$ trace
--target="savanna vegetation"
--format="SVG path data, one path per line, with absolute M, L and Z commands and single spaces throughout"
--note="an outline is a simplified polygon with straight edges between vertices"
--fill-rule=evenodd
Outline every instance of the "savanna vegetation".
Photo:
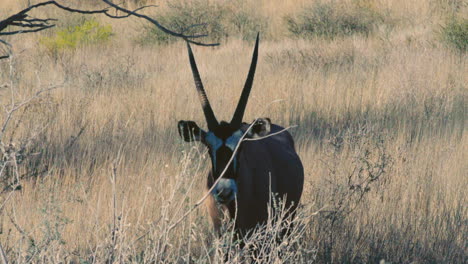
M 280 244 L 275 243 L 276 222 L 270 222 L 245 242 L 259 247 L 256 262 L 282 263 L 465 263 L 467 259 L 468 138 L 466 133 L 468 13 L 466 1 L 458 0 L 405 0 L 233 1 L 135 1 L 124 2 L 129 8 L 151 3 L 159 6 L 142 10 L 172 29 L 209 33 L 204 42 L 221 42 L 219 47 L 193 47 L 208 96 L 219 119 L 230 119 L 236 105 L 247 73 L 256 32 L 261 31 L 259 62 L 256 77 L 244 120 L 267 116 L 275 123 L 290 128 L 305 168 L 305 183 L 301 206 L 290 235 Z M 0 61 L 0 102 L 4 110 L 0 118 L 0 243 L 10 263 L 221 263 L 229 256 L 228 263 L 242 263 L 250 252 L 229 239 L 232 228 L 227 222 L 224 237 L 217 238 L 202 206 L 178 222 L 203 194 L 210 161 L 203 147 L 182 142 L 176 128 L 177 120 L 194 120 L 201 125 L 204 119 L 194 87 L 184 42 L 162 33 L 139 18 L 111 19 L 101 15 L 85 16 L 51 8 L 34 10 L 36 15 L 58 17 L 57 27 L 36 33 L 5 37 L 13 46 L 13 56 Z M 1 0 L 0 19 L 36 1 Z M 65 3 L 74 7 L 95 9 L 105 7 L 99 0 L 73 1 Z M 206 23 L 202 26 L 187 28 L 191 24 Z

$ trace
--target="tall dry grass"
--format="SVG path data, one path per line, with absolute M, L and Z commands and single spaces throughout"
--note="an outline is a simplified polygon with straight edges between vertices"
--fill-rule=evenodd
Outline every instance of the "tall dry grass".
M 333 39 L 315 38 L 304 40 L 290 37 L 283 17 L 300 11 L 308 1 L 260 1 L 254 10 L 269 19 L 268 36 L 261 41 L 258 71 L 245 117 L 247 122 L 262 115 L 283 126 L 300 125 L 291 130 L 306 173 L 305 188 L 295 230 L 287 246 L 281 245 L 271 252 L 283 251 L 283 255 L 272 261 L 332 263 L 375 263 L 383 260 L 395 263 L 461 263 L 466 261 L 467 181 L 466 90 L 466 54 L 456 52 L 441 41 L 437 33 L 452 1 L 414 1 L 382 0 L 373 2 L 373 9 L 389 12 L 394 22 L 391 29 L 380 28 L 368 36 L 355 35 Z M 205 150 L 197 145 L 187 145 L 180 140 L 176 130 L 177 120 L 193 120 L 200 124 L 204 123 L 189 67 L 184 43 L 178 42 L 168 45 L 136 45 L 135 40 L 141 33 L 143 22 L 134 19 L 114 20 L 99 18 L 104 23 L 111 24 L 115 34 L 110 42 L 65 51 L 53 57 L 39 43 L 42 35 L 51 35 L 54 31 L 8 38 L 15 46 L 15 58 L 0 63 L 0 83 L 10 83 L 15 87 L 13 96 L 19 100 L 50 84 L 65 82 L 62 87 L 51 92 L 18 111 L 2 140 L 15 142 L 32 138 L 28 151 L 33 154 L 19 167 L 20 175 L 33 176 L 20 181 L 21 189 L 16 191 L 5 190 L 0 197 L 0 242 L 12 263 L 103 263 L 108 261 L 136 263 L 222 263 L 226 252 L 231 255 L 231 262 L 243 262 L 243 251 L 230 249 L 229 226 L 224 237 L 217 240 L 203 210 L 197 210 L 171 231 L 170 226 L 202 196 L 209 162 Z M 218 48 L 194 48 L 199 68 L 212 105 L 219 119 L 229 119 L 238 100 L 250 60 L 252 44 L 232 37 Z M 7 105 L 12 97 L 11 89 L 1 89 L 1 105 Z M 64 13 L 47 10 L 66 24 L 71 18 Z M 365 186 L 360 186 L 369 176 L 378 174 L 379 178 Z M 266 245 L 273 246 L 268 237 L 256 237 Z M 252 2 L 240 1 L 239 7 L 251 8 Z M 17 1 L 5 1 L 14 10 Z M 283 101 L 265 107 L 278 98 Z M 311 214 L 322 208 L 318 215 Z

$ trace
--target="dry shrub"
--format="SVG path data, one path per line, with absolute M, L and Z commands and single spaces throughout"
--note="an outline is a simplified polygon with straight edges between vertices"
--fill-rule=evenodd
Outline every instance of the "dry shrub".
M 317 1 L 311 6 L 306 8 L 299 13 L 285 17 L 285 21 L 291 34 L 296 37 L 306 38 L 317 37 L 335 38 L 336 37 L 357 34 L 361 34 L 367 36 L 372 33 L 376 26 L 385 22 L 385 16 L 378 11 L 371 1 L 358 1 L 350 3 L 342 3 L 327 1 Z
M 195 1 L 179 1 L 174 3 L 170 3 L 165 10 L 157 12 L 155 16 L 161 24 L 174 31 L 190 35 L 205 34 L 208 36 L 203 40 L 211 42 L 219 42 L 224 41 L 229 37 L 238 37 L 248 40 L 254 40 L 257 32 L 265 32 L 267 28 L 267 24 L 264 18 L 260 16 L 248 9 L 236 7 L 237 2 L 230 5 L 203 0 Z M 144 32 L 138 41 L 141 44 L 149 44 L 153 43 L 160 44 L 165 44 L 175 42 L 177 38 L 170 36 L 158 29 L 153 27 L 146 27 Z
M 23 87 L 20 80 L 20 75 L 16 68 L 16 57 L 12 56 L 4 64 L 9 66 L 9 70 L 0 74 L 4 82 L 0 92 L 1 99 L 0 103 L 4 111 L 0 119 L 0 194 L 7 194 L 22 188 L 21 183 L 24 180 L 32 180 L 48 171 L 40 164 L 40 151 L 37 147 L 37 143 L 40 142 L 44 128 L 51 121 L 43 116 L 39 117 L 35 120 L 30 120 L 27 116 L 33 113 L 41 112 L 46 113 L 53 110 L 54 106 L 48 92 L 60 86 L 58 85 L 41 86 L 40 82 L 33 87 Z M 0 205 L 0 212 L 4 209 Z
M 392 169 L 393 159 L 389 153 L 385 141 L 389 138 L 380 132 L 376 132 L 373 128 L 364 127 L 355 132 L 350 130 L 343 136 L 336 136 L 330 139 L 325 151 L 325 155 L 321 158 L 329 172 L 326 176 L 331 186 L 323 186 L 331 191 L 331 198 L 326 209 L 321 216 L 326 220 L 322 223 L 323 236 L 321 240 L 320 258 L 327 263 L 333 262 L 336 244 L 341 244 L 339 240 L 347 217 L 357 209 L 365 204 L 371 192 L 378 194 L 388 180 L 387 178 Z M 356 260 L 350 259 L 350 263 Z

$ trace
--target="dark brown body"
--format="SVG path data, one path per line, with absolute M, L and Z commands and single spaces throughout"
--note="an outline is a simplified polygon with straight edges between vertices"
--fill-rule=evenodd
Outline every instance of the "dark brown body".
M 213 197 L 210 197 L 207 202 L 208 210 L 215 227 L 218 231 L 224 214 L 217 209 L 224 207 L 228 212 L 231 219 L 237 215 L 235 222 L 235 228 L 243 233 L 265 222 L 268 218 L 268 205 L 270 201 L 270 192 L 276 194 L 280 198 L 286 197 L 286 208 L 290 208 L 291 214 L 295 210 L 301 197 L 303 187 L 304 177 L 303 166 L 295 150 L 293 140 L 290 134 L 286 131 L 273 136 L 258 140 L 242 142 L 238 155 L 239 168 L 236 182 L 238 183 L 237 205 L 237 213 L 236 210 L 236 202 L 232 201 L 226 205 L 220 206 L 216 204 Z M 270 133 L 274 133 L 282 130 L 282 127 L 272 124 Z M 211 188 L 212 182 L 208 181 L 208 188 Z

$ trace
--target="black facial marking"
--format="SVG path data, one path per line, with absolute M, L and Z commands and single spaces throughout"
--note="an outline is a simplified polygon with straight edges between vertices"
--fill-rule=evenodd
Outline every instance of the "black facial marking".
M 227 141 L 234 133 L 240 129 L 239 127 L 234 127 L 229 123 L 223 121 L 216 127 L 213 130 L 206 132 L 197 126 L 195 122 L 191 121 L 179 121 L 178 126 L 178 131 L 181 137 L 187 142 L 194 141 L 199 141 L 209 148 L 210 157 L 212 162 L 213 168 L 211 176 L 216 180 L 225 169 L 233 154 L 232 146 L 233 142 L 229 141 L 230 146 L 226 145 Z M 229 179 L 236 179 L 236 174 L 235 169 L 237 166 L 235 158 L 228 167 L 223 177 Z M 212 138 L 213 134 L 218 139 L 216 140 Z M 219 141 L 222 141 L 222 146 L 219 145 Z M 209 136 L 210 140 L 206 140 Z
M 228 123 L 224 121 L 222 121 L 215 131 L 212 131 L 217 137 L 224 141 L 232 135 L 236 130 L 235 128 L 231 127 L 232 126 Z
M 222 146 L 217 150 L 216 155 L 216 167 L 217 171 L 215 172 L 216 178 L 220 175 L 225 168 L 233 153 L 233 151 L 227 147 L 226 146 Z M 231 163 L 224 176 L 224 178 L 234 178 L 234 168 L 233 163 Z

